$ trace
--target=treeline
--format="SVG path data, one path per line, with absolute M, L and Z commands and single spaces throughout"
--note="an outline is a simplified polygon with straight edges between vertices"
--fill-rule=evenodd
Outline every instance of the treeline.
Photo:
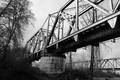
M 17 49 L 20 49 L 22 45 L 21 45 L 23 41 L 23 33 L 29 24 L 30 20 L 34 19 L 33 18 L 33 14 L 29 8 L 30 4 L 31 3 L 27 0 L 2 0 L 0 3 L 1 3 L 0 8 L 0 61 L 4 62 L 9 56 L 14 54 L 14 56 L 18 56 L 19 55 L 23 53 L 21 52 L 19 51 L 21 50 L 19 50 L 16 52 L 14 52 L 16 48 Z M 20 54 L 18 53 L 20 52 Z
M 33 21 L 34 17 L 34 16 L 30 9 L 30 4 L 29 0 L 0 0 L 0 80 L 33 80 L 37 80 L 35 76 L 37 75 L 35 74 L 38 69 L 31 66 L 31 63 L 28 63 L 24 62 L 24 55 L 26 54 L 24 50 L 26 49 L 22 46 L 23 41 L 23 37 L 25 29 L 28 28 L 30 21 Z

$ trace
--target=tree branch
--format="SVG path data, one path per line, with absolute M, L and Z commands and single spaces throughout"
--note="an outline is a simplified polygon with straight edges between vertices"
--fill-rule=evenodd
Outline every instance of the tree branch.
M 1 18 L 2 14 L 4 14 L 5 10 L 8 8 L 12 1 L 12 0 L 9 1 L 9 2 L 3 10 L 1 11 L 0 16 Z

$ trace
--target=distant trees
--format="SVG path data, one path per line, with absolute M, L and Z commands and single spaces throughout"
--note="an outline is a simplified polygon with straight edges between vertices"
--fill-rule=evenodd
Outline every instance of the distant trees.
M 3 57 L 3 59 L 5 59 L 7 54 L 7 51 L 11 48 L 16 48 L 21 46 L 21 43 L 23 39 L 23 31 L 25 28 L 29 23 L 29 22 L 33 17 L 33 15 L 29 8 L 30 2 L 27 0 L 4 0 L 0 3 L 3 3 L 1 7 L 0 5 L 0 53 Z

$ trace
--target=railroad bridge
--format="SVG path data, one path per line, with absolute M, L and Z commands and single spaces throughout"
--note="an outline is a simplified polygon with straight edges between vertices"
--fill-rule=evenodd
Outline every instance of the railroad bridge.
M 26 46 L 26 52 L 27 50 L 31 51 L 26 53 L 28 54 L 25 54 L 25 59 L 28 61 L 33 61 L 38 60 L 43 57 L 50 56 L 61 57 L 65 57 L 65 53 L 71 52 L 75 52 L 78 50 L 77 49 L 85 47 L 89 45 L 94 46 L 92 47 L 91 56 L 91 64 L 93 67 L 94 57 L 96 57 L 96 61 L 100 59 L 99 58 L 100 53 L 98 54 L 94 51 L 97 50 L 98 50 L 99 44 L 99 43 L 113 39 L 115 42 L 115 38 L 118 38 L 120 35 L 120 0 L 69 0 L 67 3 L 56 12 L 48 15 L 47 19 L 45 21 L 39 30 L 27 41 Z

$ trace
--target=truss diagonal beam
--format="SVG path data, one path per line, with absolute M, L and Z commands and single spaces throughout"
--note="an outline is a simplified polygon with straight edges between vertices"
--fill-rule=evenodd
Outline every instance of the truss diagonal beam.
M 106 14 L 109 14 L 109 11 L 97 5 L 96 5 L 92 2 L 88 0 L 85 0 L 85 1 L 94 7 Z

